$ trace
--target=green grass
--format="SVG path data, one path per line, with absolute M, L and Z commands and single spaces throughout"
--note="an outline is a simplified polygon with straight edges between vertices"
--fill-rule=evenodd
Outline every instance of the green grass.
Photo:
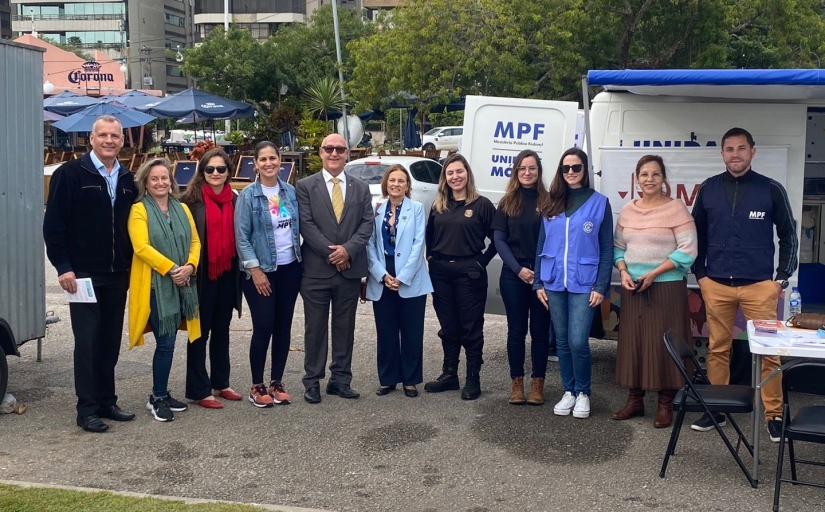
M 29 488 L 6 485 L 0 485 L 0 511 L 7 512 L 169 512 L 261 512 L 261 508 L 245 505 L 223 504 L 186 504 L 182 502 L 164 500 L 153 498 L 137 498 L 122 496 L 106 492 L 86 492 L 47 488 Z

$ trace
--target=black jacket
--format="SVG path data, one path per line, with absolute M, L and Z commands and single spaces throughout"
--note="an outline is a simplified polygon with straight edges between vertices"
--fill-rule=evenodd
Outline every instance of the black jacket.
M 94 274 L 125 271 L 130 269 L 133 251 L 127 227 L 128 215 L 138 194 L 133 175 L 124 167 L 120 166 L 115 202 L 113 208 L 106 181 L 96 169 L 88 153 L 79 159 L 70 161 L 59 167 L 51 178 L 43 228 L 43 232 L 48 258 L 60 275 L 70 271 Z

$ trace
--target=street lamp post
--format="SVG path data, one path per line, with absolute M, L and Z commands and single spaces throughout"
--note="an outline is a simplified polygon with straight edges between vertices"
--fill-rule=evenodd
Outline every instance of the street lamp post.
M 343 137 L 344 137 L 347 145 L 349 148 L 349 138 L 346 105 L 345 102 L 345 96 L 343 70 L 340 37 L 339 20 L 337 6 L 337 0 L 333 0 L 332 3 L 333 18 L 334 24 L 334 32 L 336 47 L 337 62 L 342 102 Z

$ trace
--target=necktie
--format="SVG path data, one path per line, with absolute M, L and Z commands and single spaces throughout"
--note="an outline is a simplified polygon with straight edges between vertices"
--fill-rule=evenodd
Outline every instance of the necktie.
M 342 190 L 340 184 L 340 179 L 334 176 L 331 181 L 333 182 L 332 193 L 332 205 L 334 213 L 338 222 L 340 222 L 342 216 L 344 204 L 343 195 Z

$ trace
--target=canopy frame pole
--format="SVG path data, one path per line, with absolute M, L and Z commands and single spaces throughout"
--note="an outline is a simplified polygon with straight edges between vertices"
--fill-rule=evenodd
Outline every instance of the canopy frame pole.
M 342 103 L 341 111 L 342 115 L 343 137 L 348 148 L 350 146 L 345 92 L 344 85 L 343 67 L 341 47 L 339 21 L 337 6 L 337 0 L 333 0 L 332 5 L 334 28 L 334 36 L 336 47 L 336 52 L 338 72 Z M 351 156 L 348 150 L 345 160 L 349 161 Z
M 590 109 L 589 86 L 587 75 L 582 75 L 582 98 L 584 114 L 585 136 L 585 146 L 588 157 L 588 172 L 592 180 L 595 182 L 595 179 L 591 137 L 590 114 Z

